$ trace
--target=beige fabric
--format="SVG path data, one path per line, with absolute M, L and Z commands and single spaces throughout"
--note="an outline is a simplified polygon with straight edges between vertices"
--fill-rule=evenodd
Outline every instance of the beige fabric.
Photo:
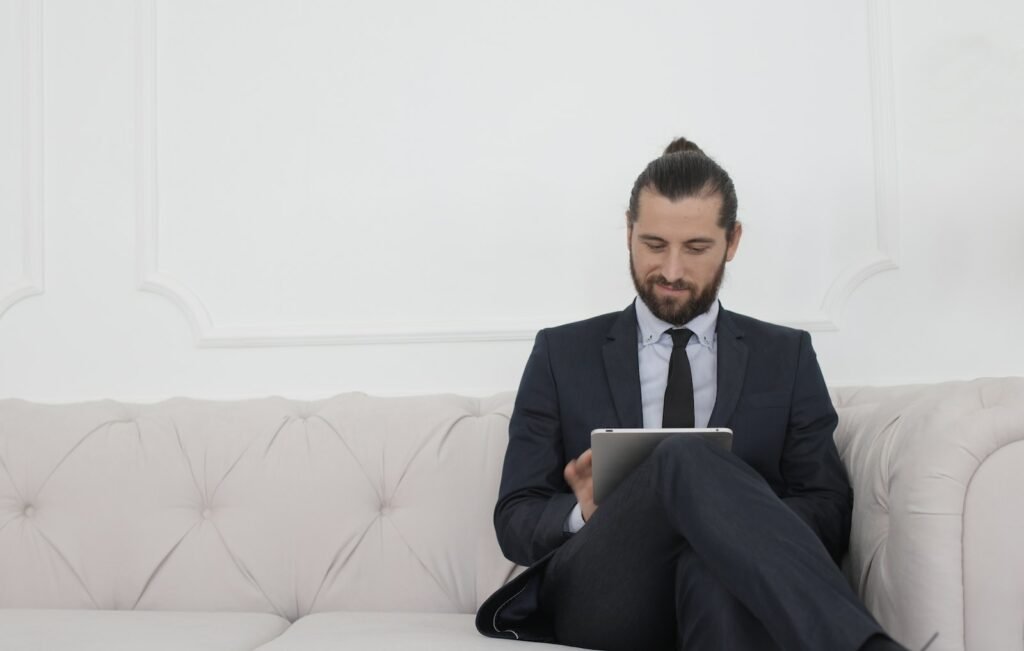
M 491 522 L 513 395 L 482 399 L 447 396 L 385 399 L 349 394 L 311 404 L 273 398 L 232 403 L 178 399 L 147 407 L 108 402 L 55 406 L 0 400 L 0 607 L 242 611 L 274 613 L 291 620 L 311 612 L 354 609 L 470 613 L 514 567 L 500 555 Z
M 1024 645 L 1024 568 L 1019 551 L 1024 548 L 1024 527 L 1020 519 L 1024 480 L 1020 440 L 1024 439 L 1024 378 L 979 380 L 918 387 L 839 389 L 832 394 L 841 418 L 835 439 L 851 476 L 855 497 L 853 532 L 848 567 L 851 579 L 868 606 L 895 637 L 913 648 L 920 648 L 937 630 L 940 635 L 929 651 L 1019 649 Z
M 1024 514 L 1024 442 L 1017 440 L 993 452 L 978 469 L 969 483 L 965 506 L 963 543 L 964 563 L 964 604 L 965 634 L 968 649 L 1024 649 Z M 1016 428 L 1022 427 L 1018 418 Z M 1004 420 L 1002 426 L 1010 424 Z
M 285 634 L 269 643 L 259 647 L 259 651 L 338 651 L 342 649 L 384 651 L 554 651 L 572 648 L 558 645 L 525 642 L 481 637 L 474 629 L 473 616 L 458 614 L 375 613 L 340 612 L 315 614 L 301 619 L 292 625 Z
M 325 619 L 303 619 L 291 633 L 329 640 L 332 627 L 343 627 L 353 639 L 381 639 L 384 648 L 403 648 L 404 636 L 435 635 L 451 648 L 493 648 L 473 632 L 471 617 L 447 618 L 437 613 L 469 613 L 515 569 L 499 552 L 491 523 L 513 394 L 484 399 L 440 396 L 383 399 L 353 393 L 311 403 L 274 398 L 234 402 L 177 399 L 145 407 L 108 401 L 71 405 L 43 405 L 0 399 L 0 607 L 270 613 L 288 620 L 323 612 Z M 843 388 L 832 391 L 841 421 L 835 437 L 855 489 L 854 528 L 846 566 L 852 582 L 885 626 L 910 647 L 919 647 L 937 630 L 942 634 L 930 651 L 1021 649 L 1024 614 L 1024 523 L 1020 516 L 1024 499 L 1024 379 L 989 379 L 927 386 Z M 394 615 L 336 614 L 327 611 L 387 611 Z M 396 611 L 420 613 L 403 619 Z
M 202 613 L 84 610 L 34 610 L 0 609 L 0 649 L 8 651 L 239 651 L 251 649 L 275 638 L 287 629 L 289 622 L 276 616 L 259 613 Z

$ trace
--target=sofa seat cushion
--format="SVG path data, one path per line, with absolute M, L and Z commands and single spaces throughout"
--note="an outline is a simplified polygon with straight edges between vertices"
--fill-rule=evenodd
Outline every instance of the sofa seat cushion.
M 237 651 L 250 650 L 277 637 L 288 628 L 289 622 L 279 616 L 261 613 L 99 610 L 32 609 L 0 609 L 0 649 L 7 651 L 162 651 Z
M 477 633 L 474 624 L 475 615 L 467 614 L 346 612 L 314 613 L 299 619 L 281 636 L 259 648 L 259 651 L 337 651 L 341 649 L 354 649 L 370 651 L 468 651 L 484 650 L 511 651 L 551 651 L 571 648 L 566 646 L 488 638 Z

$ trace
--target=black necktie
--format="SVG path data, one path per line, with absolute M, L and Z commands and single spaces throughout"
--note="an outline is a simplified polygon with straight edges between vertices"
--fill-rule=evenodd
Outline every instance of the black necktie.
M 691 370 L 685 346 L 693 334 L 689 329 L 669 329 L 673 342 L 673 348 L 670 359 L 666 389 L 664 399 L 662 428 L 693 428 L 695 424 L 693 387 Z

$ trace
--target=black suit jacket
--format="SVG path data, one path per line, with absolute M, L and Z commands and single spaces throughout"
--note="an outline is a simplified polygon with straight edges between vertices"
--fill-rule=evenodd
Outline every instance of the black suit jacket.
M 643 427 L 639 371 L 636 309 L 631 305 L 626 310 L 540 331 L 524 371 L 509 428 L 509 438 L 494 519 L 499 545 L 507 558 L 519 564 L 536 566 L 568 539 L 563 526 L 576 501 L 562 474 L 566 463 L 590 447 L 590 433 L 595 428 Z M 708 426 L 733 429 L 733 452 L 763 476 L 774 492 L 812 528 L 837 563 L 847 548 L 852 508 L 852 491 L 832 437 L 837 420 L 807 332 L 767 323 L 721 309 L 717 324 L 718 374 L 717 398 Z M 520 615 L 510 614 L 513 621 L 528 617 L 536 605 L 530 589 L 522 590 L 536 572 L 535 566 L 512 585 L 494 595 L 478 614 L 478 627 L 486 634 L 502 633 L 494 613 L 509 604 L 507 593 L 520 594 Z M 549 639 L 544 632 L 532 638 Z
M 563 523 L 577 501 L 562 477 L 565 465 L 590 447 L 590 432 L 596 428 L 643 427 L 639 372 L 636 309 L 631 305 L 625 310 L 539 332 L 524 372 L 509 427 L 509 439 L 494 519 L 500 547 L 509 559 L 523 565 L 531 565 L 564 542 Z M 847 549 L 853 495 L 832 437 L 837 421 L 808 333 L 767 323 L 721 309 L 717 326 L 718 374 L 717 398 L 708 427 L 728 427 L 734 431 L 733 452 L 761 474 L 775 492 L 812 527 L 835 560 Z

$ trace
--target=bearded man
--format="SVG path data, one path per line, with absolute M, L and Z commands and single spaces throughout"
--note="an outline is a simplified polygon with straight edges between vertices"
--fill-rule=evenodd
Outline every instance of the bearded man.
M 630 268 L 638 296 L 626 310 L 538 332 L 517 394 L 494 519 L 499 545 L 508 559 L 530 568 L 492 596 L 478 611 L 477 628 L 486 635 L 610 650 L 667 649 L 855 651 L 859 649 L 899 649 L 862 605 L 836 566 L 848 545 L 853 495 L 832 436 L 838 422 L 807 333 L 726 311 L 716 299 L 726 265 L 736 255 L 742 234 L 734 186 L 727 172 L 689 141 L 677 139 L 638 176 L 625 217 Z M 728 427 L 735 433 L 731 453 L 692 437 L 668 438 L 599 505 L 594 504 L 589 433 L 598 428 L 664 427 Z

